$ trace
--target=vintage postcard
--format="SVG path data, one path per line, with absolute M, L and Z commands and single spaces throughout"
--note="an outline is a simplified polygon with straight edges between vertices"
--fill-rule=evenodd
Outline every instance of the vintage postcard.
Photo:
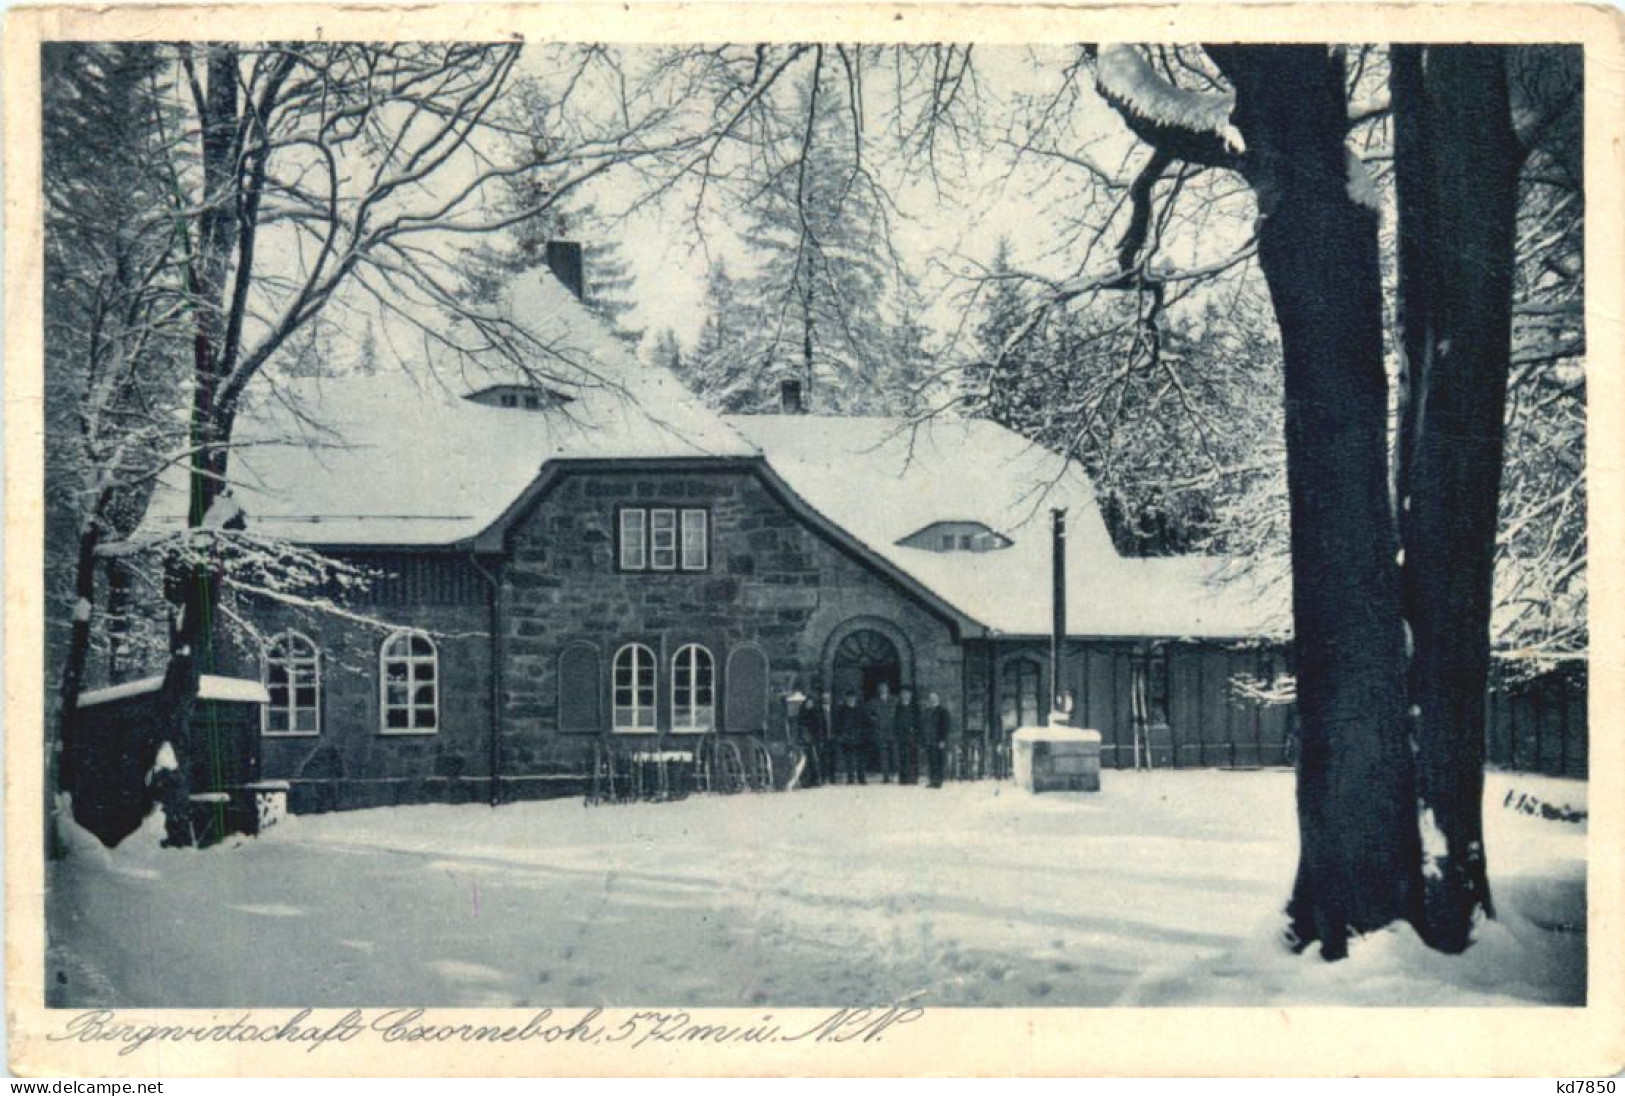
M 26 7 L 9 13 L 6 46 L 7 1003 L 13 1071 L 27 1076 L 333 1074 L 1608 1074 L 1625 1067 L 1621 964 L 1620 395 L 1625 19 L 1607 7 L 1491 5 L 718 5 Z

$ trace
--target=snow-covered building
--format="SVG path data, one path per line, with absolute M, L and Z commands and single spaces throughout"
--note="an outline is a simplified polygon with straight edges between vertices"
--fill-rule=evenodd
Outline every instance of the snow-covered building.
M 1133 764 L 1137 734 L 1157 765 L 1272 765 L 1285 760 L 1291 710 L 1238 697 L 1237 677 L 1269 679 L 1283 670 L 1283 594 L 1243 575 L 1224 580 L 1217 559 L 1126 560 L 1115 553 L 1084 472 L 990 421 L 835 418 L 802 414 L 725 418 L 703 407 L 669 372 L 640 363 L 553 276 L 534 275 L 510 301 L 513 318 L 535 336 L 537 368 L 389 369 L 376 374 L 283 380 L 265 388 L 238 419 L 232 488 L 254 531 L 365 565 L 377 576 L 335 615 L 272 602 L 242 606 L 266 639 L 253 664 L 219 668 L 263 677 L 269 693 L 260 742 L 260 776 L 290 781 L 295 811 L 444 798 L 522 798 L 547 794 L 603 738 L 669 745 L 710 733 L 784 737 L 787 696 L 891 685 L 940 692 L 958 735 L 982 741 L 1044 717 L 1051 694 L 1071 690 L 1078 722 L 1103 732 L 1105 765 Z M 1051 507 L 1065 507 L 1070 531 L 1066 570 L 1068 634 L 1062 682 L 1049 681 Z M 152 502 L 153 521 L 179 522 L 184 494 L 169 485 Z

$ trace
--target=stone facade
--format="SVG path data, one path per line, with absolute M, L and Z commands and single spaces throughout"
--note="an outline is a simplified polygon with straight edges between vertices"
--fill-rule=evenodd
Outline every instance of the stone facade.
M 292 782 L 291 807 L 296 812 L 417 802 L 531 798 L 580 791 L 584 760 L 603 739 L 679 749 L 693 738 L 673 725 L 673 656 L 686 645 L 702 645 L 714 660 L 716 726 L 722 734 L 755 734 L 775 747 L 785 742 L 784 697 L 834 684 L 836 650 L 857 633 L 874 633 L 896 652 L 899 683 L 940 692 L 956 736 L 1003 738 L 1021 718 L 1045 716 L 1051 697 L 1047 641 L 962 634 L 951 617 L 820 520 L 757 465 L 743 462 L 684 464 L 602 462 L 559 469 L 481 556 L 445 551 L 377 551 L 357 558 L 381 576 L 350 608 L 357 614 L 429 634 L 437 648 L 438 713 L 435 733 L 392 734 L 382 726 L 380 650 L 388 630 L 339 617 L 267 607 L 254 614 L 266 634 L 296 628 L 322 651 L 321 732 L 312 736 L 262 736 L 262 776 Z M 1068 641 L 1064 684 L 1078 703 L 1073 723 L 1102 732 L 1102 762 L 1111 768 L 1134 764 L 1133 674 L 1159 665 L 1161 712 L 1146 740 L 1154 765 L 1270 765 L 1288 760 L 1289 711 L 1242 702 L 1231 692 L 1231 678 L 1268 660 L 1283 669 L 1280 652 L 1215 644 L 1074 638 Z M 617 515 L 626 507 L 704 510 L 708 554 L 704 570 L 622 571 L 617 554 Z M 654 728 L 630 734 L 612 728 L 612 677 L 615 652 L 631 642 L 648 648 L 656 667 Z M 234 672 L 259 676 L 250 661 Z
M 798 689 L 810 695 L 828 675 L 839 639 L 858 629 L 874 630 L 893 641 L 902 682 L 939 690 L 960 728 L 963 658 L 950 622 L 845 546 L 813 528 L 749 466 L 735 470 L 677 471 L 638 469 L 564 473 L 510 529 L 504 554 L 475 560 L 456 553 L 375 553 L 356 558 L 380 576 L 349 608 L 388 627 L 266 605 L 253 614 L 266 635 L 295 629 L 321 650 L 320 734 L 261 736 L 263 777 L 290 781 L 295 813 L 427 801 L 479 801 L 491 796 L 493 669 L 500 662 L 499 796 L 507 800 L 578 790 L 568 779 L 599 737 L 611 734 L 611 661 L 621 645 L 638 641 L 657 654 L 657 720 L 653 735 L 615 735 L 620 740 L 680 740 L 671 730 L 671 658 L 680 647 L 702 644 L 715 658 L 719 729 L 784 741 L 783 697 Z M 704 508 L 708 515 L 708 568 L 697 572 L 622 572 L 616 567 L 616 511 L 628 505 Z M 438 727 L 435 733 L 390 733 L 382 727 L 380 651 L 390 628 L 422 630 L 437 649 Z M 561 682 L 561 660 L 569 649 L 578 668 L 591 666 L 599 718 L 593 726 L 560 727 L 560 695 L 583 681 Z M 730 692 L 746 677 L 762 691 L 750 706 L 735 704 Z M 498 590 L 500 636 L 491 640 L 492 581 Z M 236 671 L 257 678 L 259 667 L 240 657 Z
M 814 529 L 752 469 L 677 472 L 652 469 L 568 472 L 511 530 L 502 575 L 504 604 L 503 773 L 515 777 L 544 768 L 560 740 L 609 731 L 611 661 L 621 645 L 637 641 L 657 653 L 657 734 L 671 735 L 670 660 L 684 644 L 701 644 L 713 654 L 720 681 L 717 707 L 724 731 L 763 732 L 775 739 L 784 734 L 782 697 L 798 689 L 810 695 L 829 676 L 836 642 L 852 629 L 869 628 L 889 637 L 898 649 L 902 681 L 939 690 L 960 725 L 962 653 L 949 622 L 844 546 Z M 703 572 L 621 572 L 616 561 L 616 513 L 623 506 L 705 508 L 709 517 L 709 565 Z M 593 652 L 600 726 L 576 730 L 560 727 L 560 658 L 571 645 Z M 741 650 L 758 650 L 767 661 L 766 726 L 728 726 L 730 676 Z
M 358 559 L 379 575 L 369 591 L 349 603 L 350 610 L 385 623 L 378 627 L 328 614 L 303 613 L 281 607 L 264 607 L 254 615 L 266 635 L 292 628 L 313 641 L 321 652 L 320 731 L 314 735 L 262 735 L 261 772 L 264 778 L 291 781 L 290 806 L 296 813 L 428 801 L 470 801 L 489 796 L 491 724 L 491 652 L 488 590 L 468 558 L 442 554 L 377 554 Z M 438 691 L 437 729 L 432 733 L 389 733 L 383 728 L 380 653 L 387 636 L 396 628 L 427 632 L 436 648 Z M 238 663 L 243 676 L 260 677 L 258 665 Z

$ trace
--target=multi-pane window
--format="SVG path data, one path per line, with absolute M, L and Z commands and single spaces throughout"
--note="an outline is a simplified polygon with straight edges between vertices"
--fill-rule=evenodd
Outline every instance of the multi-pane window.
M 438 728 L 438 669 L 436 648 L 427 635 L 411 632 L 398 632 L 388 638 L 381 649 L 382 727 L 383 733 L 434 733 Z
M 676 570 L 678 556 L 677 531 L 677 511 L 669 509 L 655 509 L 650 511 L 650 566 L 652 570 L 663 571 Z
M 656 717 L 656 661 L 653 651 L 641 644 L 633 643 L 622 647 L 616 654 L 613 665 L 613 725 L 615 730 L 633 732 L 654 730 Z
M 1003 666 L 1000 678 L 1001 723 L 1004 729 L 1009 730 L 1025 726 L 1041 726 L 1040 691 L 1042 670 L 1038 661 L 1022 657 Z
M 618 524 L 619 536 L 618 550 L 619 568 L 624 571 L 706 571 L 709 566 L 709 514 L 704 508 L 661 508 L 625 507 L 619 510 Z
M 715 724 L 715 673 L 713 656 L 709 650 L 700 645 L 686 645 L 676 652 L 672 665 L 672 730 L 678 732 L 701 732 L 711 730 Z
M 619 560 L 621 570 L 644 570 L 647 566 L 647 512 L 640 508 L 625 508 L 619 511 Z
M 320 656 L 315 644 L 302 634 L 290 631 L 274 638 L 264 651 L 263 670 L 269 701 L 263 708 L 262 729 L 266 735 L 314 735 L 320 732 Z

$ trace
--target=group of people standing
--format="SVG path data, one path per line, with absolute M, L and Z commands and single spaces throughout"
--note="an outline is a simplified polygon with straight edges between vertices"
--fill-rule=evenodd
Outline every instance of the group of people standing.
M 930 788 L 942 787 L 950 729 L 950 716 L 936 691 L 927 691 L 924 705 L 917 704 L 913 690 L 904 685 L 894 697 L 887 683 L 881 682 L 874 696 L 861 704 L 856 690 L 848 689 L 838 705 L 829 689 L 822 690 L 816 700 L 803 708 L 800 717 L 800 743 L 806 759 L 803 784 L 810 786 L 825 783 L 867 784 L 870 772 L 878 772 L 882 783 L 918 784 L 923 756 Z

